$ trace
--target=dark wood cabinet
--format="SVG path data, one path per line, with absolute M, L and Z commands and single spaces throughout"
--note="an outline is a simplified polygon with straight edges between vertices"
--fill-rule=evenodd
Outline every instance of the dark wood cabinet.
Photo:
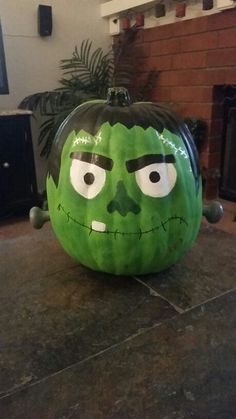
M 27 210 L 33 205 L 37 205 L 37 189 L 33 150 L 30 123 L 30 112 L 17 111 L 15 112 L 0 112 L 0 215 L 9 212 L 19 212 L 23 210 Z

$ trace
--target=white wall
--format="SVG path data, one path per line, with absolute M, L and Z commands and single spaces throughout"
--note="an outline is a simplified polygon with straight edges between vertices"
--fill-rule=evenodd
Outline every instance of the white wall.
M 112 42 L 108 32 L 108 21 L 100 17 L 100 0 L 0 0 L 0 15 L 3 34 L 8 80 L 10 95 L 0 95 L 0 110 L 15 109 L 24 97 L 33 93 L 52 89 L 58 86 L 58 81 L 62 74 L 59 68 L 60 60 L 71 57 L 75 45 L 80 45 L 81 41 L 88 38 L 93 41 L 95 47 L 101 46 L 106 51 Z M 42 37 L 38 36 L 37 15 L 38 4 L 52 5 L 53 25 L 52 36 Z M 33 121 L 32 126 L 38 185 L 40 191 L 44 189 L 46 162 L 39 157 L 39 150 L 37 144 L 37 124 Z

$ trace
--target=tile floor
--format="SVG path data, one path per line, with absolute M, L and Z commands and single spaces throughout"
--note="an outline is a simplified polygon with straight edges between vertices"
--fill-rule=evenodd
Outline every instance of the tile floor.
M 41 230 L 33 230 L 27 219 L 8 219 L 0 225 L 0 419 L 147 419 L 236 419 L 236 273 L 236 205 L 224 201 L 225 213 L 221 222 L 214 226 L 204 223 L 194 246 L 182 260 L 165 272 L 141 277 L 119 277 L 93 272 L 74 262 L 64 252 L 56 240 L 49 223 Z

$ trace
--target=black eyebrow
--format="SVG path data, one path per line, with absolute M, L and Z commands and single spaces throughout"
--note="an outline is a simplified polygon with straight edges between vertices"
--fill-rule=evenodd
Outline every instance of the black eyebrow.
M 173 154 L 164 155 L 162 154 L 149 154 L 140 157 L 136 159 L 130 160 L 126 162 L 126 167 L 128 171 L 129 172 L 133 172 L 137 170 L 139 170 L 148 165 L 155 163 L 175 163 L 175 158 Z
M 70 158 L 75 159 L 77 159 L 86 162 L 96 165 L 104 169 L 111 171 L 114 163 L 112 159 L 109 158 L 95 153 L 85 152 L 73 152 L 70 154 Z

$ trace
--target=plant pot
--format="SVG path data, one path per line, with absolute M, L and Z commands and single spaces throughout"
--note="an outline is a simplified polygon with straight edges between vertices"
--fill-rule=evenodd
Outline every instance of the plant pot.
M 138 27 L 143 27 L 144 25 L 144 14 L 137 14 L 135 18 L 135 26 Z
M 176 11 L 175 16 L 179 18 L 181 18 L 185 16 L 186 12 L 186 3 L 184 2 L 180 2 L 182 3 L 177 3 L 176 6 Z
M 202 5 L 202 10 L 209 10 L 213 8 L 213 0 L 203 0 Z
M 156 4 L 155 7 L 155 17 L 157 17 L 157 18 L 165 16 L 166 13 L 165 8 L 165 4 L 159 3 L 160 4 Z

